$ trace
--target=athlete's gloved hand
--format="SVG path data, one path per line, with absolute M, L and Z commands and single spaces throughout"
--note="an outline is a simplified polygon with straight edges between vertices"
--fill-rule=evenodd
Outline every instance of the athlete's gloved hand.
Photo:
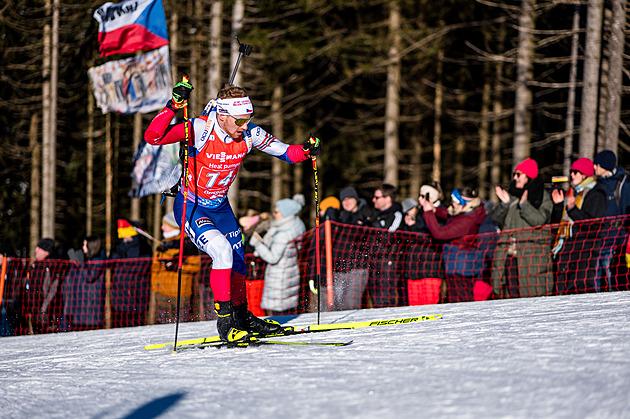
M 191 93 L 194 88 L 189 82 L 188 76 L 184 75 L 183 79 L 174 86 L 172 93 L 172 99 L 167 103 L 167 107 L 168 107 L 175 112 L 179 112 L 179 109 L 183 108 L 189 99 Z
M 303 147 L 303 152 L 307 152 L 308 150 L 309 156 L 314 157 L 320 154 L 321 152 L 320 140 L 316 137 L 315 137 L 311 134 L 309 140 L 305 143 Z

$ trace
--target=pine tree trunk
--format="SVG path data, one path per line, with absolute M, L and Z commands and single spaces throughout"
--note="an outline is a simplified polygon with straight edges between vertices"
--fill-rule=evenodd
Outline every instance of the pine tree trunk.
M 272 134 L 278 138 L 283 138 L 283 122 L 282 106 L 283 88 L 281 84 L 276 84 L 273 91 L 271 102 L 271 120 Z M 287 197 L 283 183 L 283 170 L 284 162 L 278 159 L 272 158 L 271 181 L 271 203 L 272 207 L 279 200 Z
M 605 137 L 603 147 L 617 153 L 619 135 L 620 117 L 621 99 L 623 86 L 622 81 L 623 59 L 625 37 L 624 32 L 626 21 L 626 0 L 612 0 L 612 22 L 611 26 L 609 50 L 610 54 L 609 61 L 608 96 L 608 105 L 605 122 Z
M 35 248 L 40 238 L 40 221 L 41 209 L 40 205 L 41 195 L 40 181 L 41 171 L 41 146 L 38 140 L 39 113 L 34 113 L 31 118 L 31 123 L 29 131 L 29 147 L 31 154 L 30 202 L 30 228 L 29 255 L 34 255 Z
M 443 70 L 443 50 L 438 51 L 437 69 L 436 78 L 437 78 L 435 91 L 434 104 L 434 121 L 433 144 L 433 159 L 432 180 L 441 181 L 441 166 L 442 168 L 441 159 L 441 123 L 443 99 L 442 74 Z
M 106 113 L 106 126 L 105 151 L 106 153 L 105 158 L 106 162 L 105 185 L 105 209 L 106 233 L 105 246 L 107 255 L 111 255 L 112 243 L 112 197 L 113 183 L 112 160 L 112 137 L 111 132 L 112 128 L 111 119 L 111 113 Z
M 399 112 L 401 69 L 400 57 L 398 55 L 401 46 L 400 23 L 401 18 L 398 2 L 390 1 L 389 21 L 390 47 L 388 53 L 388 57 L 390 61 L 387 70 L 386 104 L 385 115 L 385 131 L 384 182 L 398 186 L 398 166 L 399 144 L 398 130 L 400 117 Z
M 94 180 L 94 104 L 95 100 L 90 86 L 88 86 L 88 126 L 86 150 L 86 235 L 91 235 L 93 228 L 93 202 Z
M 39 215 L 41 220 L 37 224 L 41 227 L 42 231 L 37 232 L 39 238 L 46 236 L 50 229 L 50 223 L 45 220 L 49 219 L 50 208 L 52 207 L 50 194 L 51 184 L 46 179 L 51 175 L 49 165 L 50 160 L 51 126 L 51 113 L 50 115 L 51 101 L 50 75 L 51 71 L 51 26 L 48 22 L 44 25 L 43 36 L 42 67 L 42 129 L 41 166 L 41 205 L 38 204 L 41 210 Z M 45 5 L 46 11 L 46 15 L 50 16 L 52 7 L 51 0 L 47 0 Z M 29 255 L 34 256 L 33 251 Z M 44 225 L 46 229 L 44 233 Z
M 136 112 L 133 117 L 133 135 L 132 146 L 133 154 L 137 150 L 140 143 L 142 141 L 143 135 L 142 114 Z M 130 198 L 130 217 L 134 220 L 138 220 L 141 218 L 140 213 L 140 206 L 141 198 Z
M 494 78 L 492 105 L 492 116 L 493 124 L 492 128 L 491 147 L 492 151 L 491 156 L 490 183 L 492 190 L 490 197 L 492 201 L 496 204 L 498 203 L 498 198 L 494 192 L 494 187 L 501 184 L 501 173 L 502 149 L 503 145 L 501 140 L 501 136 L 503 128 L 503 122 L 500 118 L 503 111 L 503 90 L 501 81 L 504 77 L 503 72 L 504 65 L 502 59 L 496 62 Z M 505 24 L 501 23 L 499 27 L 498 36 L 498 45 L 504 45 L 506 35 Z
M 603 0 L 589 0 L 588 4 L 584 69 L 584 77 L 582 98 L 579 155 L 581 157 L 593 158 L 595 149 L 596 141 L 598 97 L 600 67 L 601 45 L 601 32 L 603 13 Z
M 532 64 L 534 49 L 533 35 L 534 25 L 534 11 L 533 13 L 534 0 L 522 0 L 521 5 L 521 13 L 519 17 L 519 43 L 517 55 L 517 67 L 516 94 L 514 116 L 514 134 L 513 165 L 515 166 L 530 155 L 531 131 L 531 116 L 532 94 L 529 85 L 533 76 Z
M 222 85 L 221 78 L 221 37 L 223 14 L 223 0 L 216 0 L 212 2 L 211 10 L 210 45 L 208 69 L 208 100 L 215 97 Z
M 570 166 L 572 161 L 573 147 L 573 142 L 575 127 L 575 111 L 576 89 L 577 77 L 580 19 L 580 5 L 575 5 L 574 9 L 572 29 L 571 58 L 571 64 L 568 96 L 567 103 L 567 111 L 564 146 L 563 161 L 563 173 L 569 173 Z
M 488 172 L 488 152 L 490 137 L 490 128 L 489 113 L 492 89 L 488 62 L 484 66 L 484 83 L 482 91 L 481 118 L 478 131 L 479 139 L 479 165 L 478 169 L 479 173 L 478 177 L 479 193 L 479 197 L 484 201 L 489 195 L 488 184 L 487 180 Z

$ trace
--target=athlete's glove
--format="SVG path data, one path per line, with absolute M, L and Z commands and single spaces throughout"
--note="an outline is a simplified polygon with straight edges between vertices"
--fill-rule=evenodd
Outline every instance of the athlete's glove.
M 174 86 L 172 93 L 172 99 L 167 103 L 167 107 L 176 112 L 183 108 L 186 103 L 189 99 L 191 93 L 194 88 L 189 82 L 188 76 L 184 75 L 183 79 Z
M 308 141 L 304 144 L 303 149 L 304 152 L 308 152 L 310 157 L 314 157 L 320 154 L 321 152 L 320 140 L 316 137 L 314 137 L 311 133 L 311 135 Z

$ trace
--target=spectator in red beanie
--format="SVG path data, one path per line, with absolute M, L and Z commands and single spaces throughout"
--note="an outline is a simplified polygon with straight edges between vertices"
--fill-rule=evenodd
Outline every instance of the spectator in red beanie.
M 548 230 L 533 230 L 529 228 L 549 223 L 553 206 L 550 193 L 545 189 L 543 180 L 538 175 L 538 166 L 535 160 L 528 158 L 516 166 L 511 183 L 507 189 L 496 186 L 495 190 L 500 202 L 493 210 L 492 217 L 503 231 L 494 253 L 492 274 L 493 290 L 495 295 L 505 298 L 541 296 L 549 294 L 553 287 L 553 276 L 550 270 L 550 257 L 547 246 Z
M 589 223 L 582 223 L 574 226 L 574 222 L 604 217 L 607 206 L 607 193 L 605 187 L 597 181 L 594 175 L 594 164 L 589 158 L 580 158 L 573 163 L 570 172 L 571 184 L 566 196 L 562 189 L 557 189 L 552 192 L 552 197 L 554 204 L 551 221 L 554 223 L 561 222 L 552 253 L 558 264 L 558 276 L 556 282 L 556 290 L 558 294 L 585 292 L 595 292 L 596 263 L 601 240 L 596 229 Z

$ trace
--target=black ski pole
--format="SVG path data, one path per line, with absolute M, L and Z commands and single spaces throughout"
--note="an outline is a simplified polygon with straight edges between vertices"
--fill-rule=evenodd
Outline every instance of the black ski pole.
M 182 176 L 183 197 L 184 197 L 180 231 L 179 257 L 178 264 L 178 284 L 177 297 L 176 320 L 175 338 L 174 341 L 173 352 L 177 352 L 177 342 L 180 314 L 181 287 L 182 279 L 183 256 L 185 236 L 185 225 L 187 206 L 188 184 L 188 151 L 190 135 L 189 129 L 188 108 L 187 100 L 183 107 L 184 113 L 185 140 L 184 155 L 184 164 Z M 189 81 L 188 75 L 184 74 L 183 79 L 184 83 Z

